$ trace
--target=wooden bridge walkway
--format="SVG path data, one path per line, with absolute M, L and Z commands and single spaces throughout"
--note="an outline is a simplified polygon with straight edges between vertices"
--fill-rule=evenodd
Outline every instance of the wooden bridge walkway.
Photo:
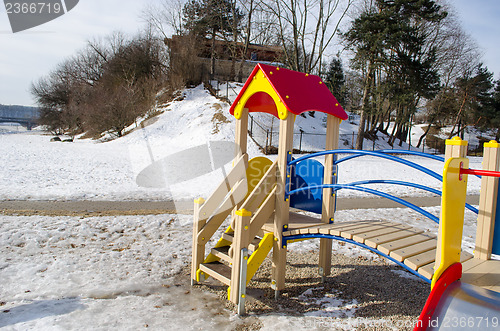
M 436 235 L 424 230 L 411 227 L 411 226 L 399 223 L 374 220 L 340 222 L 331 224 L 321 223 L 319 219 L 301 214 L 291 212 L 288 227 L 283 233 L 284 237 L 292 240 L 318 237 L 325 238 L 330 237 L 337 240 L 342 240 L 366 247 L 379 254 L 388 257 L 396 263 L 407 269 L 416 273 L 429 282 L 433 275 L 436 256 L 437 240 Z M 483 260 L 475 259 L 473 255 L 463 251 L 460 258 L 463 265 L 463 275 L 462 280 L 467 283 L 500 292 L 500 260 Z M 262 228 L 266 232 L 273 232 L 272 223 L 268 223 Z

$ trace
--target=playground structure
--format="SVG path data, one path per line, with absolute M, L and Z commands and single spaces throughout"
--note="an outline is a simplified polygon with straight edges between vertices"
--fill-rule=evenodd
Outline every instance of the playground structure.
M 481 287 L 493 297 L 493 306 L 488 308 L 499 318 L 500 312 L 500 266 L 500 261 L 491 259 L 491 253 L 500 254 L 500 221 L 495 223 L 497 199 L 498 179 L 483 174 L 493 175 L 497 173 L 483 173 L 479 210 L 465 204 L 467 178 L 468 162 L 466 158 L 467 142 L 457 139 L 448 140 L 445 158 L 414 152 L 404 152 L 446 161 L 442 176 L 408 160 L 394 156 L 403 151 L 365 151 L 337 150 L 340 122 L 348 116 L 319 77 L 260 64 L 255 68 L 229 111 L 237 118 L 235 138 L 237 147 L 232 170 L 209 198 L 195 200 L 194 211 L 192 267 L 191 272 L 192 284 L 202 281 L 211 276 L 228 286 L 228 299 L 238 305 L 238 313 L 244 313 L 246 286 L 272 248 L 272 275 L 271 284 L 277 298 L 285 286 L 285 269 L 287 245 L 293 241 L 320 238 L 319 272 L 323 280 L 331 272 L 332 239 L 348 242 L 370 250 L 396 263 L 432 285 L 434 296 L 433 303 L 440 302 L 440 298 L 451 297 L 442 293 L 451 282 L 443 282 L 452 269 L 455 280 Z M 337 167 L 339 163 L 365 155 L 375 156 L 405 164 L 437 179 L 443 179 L 442 208 L 440 219 L 420 208 L 388 194 L 364 186 L 368 184 L 380 183 L 409 186 L 441 194 L 437 191 L 421 185 L 391 180 L 381 181 L 366 181 L 347 184 L 337 184 Z M 439 231 L 437 236 L 401 223 L 376 221 L 334 222 L 336 192 L 341 189 L 359 190 L 394 200 L 423 214 L 439 224 Z M 280 119 L 280 131 L 278 155 L 275 163 L 263 157 L 248 160 L 247 149 L 248 112 L 265 112 Z M 307 111 L 319 111 L 327 114 L 326 150 L 292 160 L 293 127 L 295 116 Z M 479 212 L 475 256 L 461 251 L 464 208 Z M 500 144 L 492 142 L 485 144 L 483 167 L 485 171 L 498 171 L 500 167 Z M 210 253 L 205 257 L 205 246 L 230 214 L 231 223 Z M 440 314 L 435 304 L 427 304 L 420 320 Z M 319 218 L 291 211 L 290 207 L 319 214 Z M 313 158 L 324 157 L 324 166 Z M 336 159 L 339 154 L 349 154 L 342 159 Z M 460 274 L 456 271 L 457 265 L 462 267 Z

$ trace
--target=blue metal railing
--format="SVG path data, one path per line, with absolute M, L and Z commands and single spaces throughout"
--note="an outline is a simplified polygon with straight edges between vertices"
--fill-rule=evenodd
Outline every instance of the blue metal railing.
M 443 157 L 424 153 L 415 151 L 395 150 L 380 150 L 376 151 L 372 151 L 376 153 L 389 154 L 400 154 L 407 155 L 418 156 L 431 159 L 442 162 L 446 161 Z M 361 153 L 345 157 L 338 162 L 342 162 L 357 158 L 365 155 Z
M 397 157 L 389 154 L 400 154 L 418 156 L 432 159 L 437 161 L 444 162 L 444 158 L 439 156 L 431 155 L 420 152 L 413 151 L 393 150 L 367 151 L 357 150 L 338 149 L 314 153 L 291 160 L 291 155 L 289 156 L 287 174 L 292 166 L 304 160 L 320 156 L 333 154 L 335 157 L 339 154 L 353 154 L 340 159 L 334 159 L 335 166 L 343 162 L 362 156 L 372 156 L 386 159 L 403 164 L 422 172 L 442 182 L 442 176 L 431 170 L 414 162 Z M 389 184 L 406 186 L 424 190 L 435 194 L 441 196 L 441 191 L 419 184 L 401 181 L 391 180 L 366 180 L 345 184 L 333 184 L 315 185 L 304 187 L 289 191 L 289 187 L 287 184 L 287 191 L 284 195 L 287 197 L 295 193 L 316 189 L 331 188 L 335 191 L 342 189 L 347 189 L 360 191 L 375 195 L 389 199 L 418 212 L 437 223 L 439 222 L 439 218 L 419 207 L 407 201 L 384 192 L 364 187 L 358 185 L 375 184 Z M 467 203 L 466 208 L 477 214 L 479 210 Z
M 436 189 L 420 184 L 402 181 L 392 180 L 363 180 L 345 184 L 329 184 L 313 185 L 299 188 L 289 191 L 289 185 L 286 186 L 287 190 L 285 194 L 286 197 L 299 192 L 329 188 L 335 192 L 341 189 L 346 189 L 364 192 L 385 198 L 398 203 L 411 209 L 427 217 L 436 223 L 439 223 L 439 218 L 425 210 L 407 201 L 387 193 L 361 186 L 359 185 L 380 184 L 400 185 L 420 189 L 441 196 L 442 192 Z M 371 151 L 358 151 L 341 149 L 339 150 L 325 151 L 311 154 L 292 160 L 290 154 L 288 161 L 287 174 L 291 173 L 290 168 L 294 165 L 304 160 L 320 156 L 334 154 L 334 166 L 346 161 L 362 156 L 371 156 L 383 158 L 403 164 L 422 172 L 442 182 L 442 176 L 433 171 L 418 164 L 389 154 L 400 154 L 411 155 L 429 158 L 442 162 L 446 161 L 443 157 L 412 151 L 391 150 Z M 288 242 L 300 239 L 306 239 L 319 238 L 332 239 L 349 243 L 362 247 L 390 260 L 397 264 L 428 283 L 432 281 L 420 274 L 403 263 L 376 249 L 355 241 L 338 236 L 326 234 L 303 234 L 299 235 L 283 236 L 285 246 Z M 478 209 L 466 203 L 467 208 L 478 215 Z M 341 159 L 336 159 L 337 154 L 352 154 Z
M 347 184 L 323 184 L 321 185 L 315 185 L 299 188 L 291 191 L 286 194 L 291 195 L 299 192 L 317 189 L 330 188 L 337 190 L 342 189 L 347 189 L 359 191 L 364 192 L 383 197 L 403 205 L 412 209 L 427 217 L 433 221 L 439 224 L 439 218 L 423 209 L 400 198 L 394 196 L 387 193 L 363 187 L 355 186 Z
M 412 187 L 430 192 L 439 196 L 441 196 L 442 192 L 436 189 L 426 186 L 419 184 L 408 182 L 392 180 L 366 180 L 364 181 L 352 182 L 347 185 L 350 185 L 355 186 L 359 185 L 376 184 L 384 184 L 399 185 L 403 186 Z M 465 207 L 476 214 L 478 214 L 478 209 L 467 203 L 466 202 Z
M 356 154 L 355 157 L 364 156 L 371 156 L 378 157 L 386 159 L 403 164 L 420 171 L 442 181 L 442 176 L 433 171 L 413 162 L 397 157 L 387 154 L 376 151 L 350 150 L 346 149 L 340 149 L 336 150 L 331 150 L 319 152 L 300 157 L 296 159 L 289 162 L 287 166 L 291 166 L 299 162 L 307 159 L 316 157 L 321 156 L 333 154 Z M 355 158 L 353 157 L 347 157 L 335 161 L 333 165 L 337 165 L 340 163 Z

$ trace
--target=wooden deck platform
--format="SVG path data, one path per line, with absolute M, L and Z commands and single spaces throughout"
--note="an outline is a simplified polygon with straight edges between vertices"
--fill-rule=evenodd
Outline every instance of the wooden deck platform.
M 429 232 L 399 223 L 373 220 L 341 222 L 330 224 L 323 224 L 316 218 L 291 212 L 287 231 L 283 232 L 283 236 L 324 234 L 336 236 L 351 240 L 366 245 L 379 251 L 402 263 L 426 278 L 431 279 L 434 272 L 437 242 L 436 236 Z M 462 281 L 498 292 L 500 292 L 500 261 L 494 260 L 487 261 L 475 259 L 472 254 L 462 252 L 461 259 L 463 266 L 463 276 Z M 264 231 L 272 231 L 273 223 L 267 223 L 264 227 Z
M 496 292 L 500 292 L 500 260 L 480 260 L 475 258 L 467 261 L 463 264 L 463 270 L 462 281 L 467 283 L 491 290 Z

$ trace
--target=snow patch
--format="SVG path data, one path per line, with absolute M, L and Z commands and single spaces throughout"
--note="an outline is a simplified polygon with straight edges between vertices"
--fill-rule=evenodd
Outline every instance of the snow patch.
M 347 304 L 344 300 L 336 298 L 341 293 L 326 293 L 325 297 L 319 298 L 313 293 L 316 291 L 320 291 L 324 289 L 322 286 L 318 288 L 310 288 L 296 298 L 307 305 L 319 306 L 320 310 L 305 313 L 305 316 L 325 317 L 342 318 L 353 318 L 359 303 L 355 300 Z

